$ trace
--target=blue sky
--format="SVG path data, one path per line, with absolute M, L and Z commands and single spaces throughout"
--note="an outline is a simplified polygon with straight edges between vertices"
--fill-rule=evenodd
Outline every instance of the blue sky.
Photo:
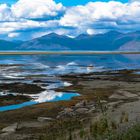
M 55 0 L 56 2 L 60 2 L 64 4 L 66 6 L 70 6 L 82 4 L 85 4 L 90 1 L 94 1 L 92 2 L 99 1 L 107 2 L 110 0 Z M 18 0 L 0 0 L 0 3 L 5 3 L 12 4 L 16 2 Z M 127 0 L 117 0 L 115 1 L 120 1 L 124 3 L 129 1 Z
M 98 1 L 107 2 L 110 0 L 54 0 L 57 2 L 62 2 L 64 5 L 69 6 L 77 5 L 89 3 L 87 2 L 91 1 L 93 2 Z M 117 0 L 115 1 L 120 1 L 124 3 L 129 1 L 127 0 Z
M 61 35 L 65 35 L 69 36 L 74 37 L 80 34 L 88 34 L 95 35 L 93 34 L 104 33 L 113 30 L 121 32 L 132 32 L 136 31 L 140 29 L 140 0 L 113 0 L 115 1 L 103 0 L 46 0 L 0 0 L 0 39 L 15 40 L 26 40 L 39 37 L 53 32 Z

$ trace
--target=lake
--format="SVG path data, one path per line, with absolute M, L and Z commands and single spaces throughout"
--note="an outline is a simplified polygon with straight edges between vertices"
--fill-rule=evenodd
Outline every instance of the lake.
M 62 81 L 58 77 L 62 75 L 75 74 L 87 74 L 95 72 L 110 71 L 110 70 L 133 69 L 137 69 L 139 73 L 140 65 L 140 54 L 90 54 L 86 55 L 74 54 L 68 54 L 70 55 L 64 54 L 57 54 L 41 55 L 37 54 L 39 55 L 0 55 L 0 84 L 13 83 L 18 83 L 34 84 L 41 87 L 45 89 L 44 91 L 33 94 L 27 95 L 27 93 L 22 93 L 23 95 L 32 97 L 30 101 L 24 102 L 19 104 L 2 106 L 0 107 L 0 111 L 4 111 L 18 109 L 23 107 L 32 105 L 45 102 L 49 102 L 65 100 L 69 100 L 76 96 L 81 96 L 77 93 L 73 92 L 69 93 L 65 92 L 55 92 L 54 89 L 66 86 L 70 86 L 71 84 L 66 81 Z M 1 88 L 0 92 L 0 96 L 5 96 L 11 94 L 14 96 L 18 95 L 20 93 L 5 91 L 4 92 Z M 32 82 L 35 81 L 41 81 L 37 83 Z

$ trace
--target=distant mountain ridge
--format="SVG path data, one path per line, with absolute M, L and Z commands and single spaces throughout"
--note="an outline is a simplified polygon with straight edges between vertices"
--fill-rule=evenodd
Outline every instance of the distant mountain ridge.
M 8 41 L 4 40 L 0 40 L 0 50 L 12 50 L 16 48 L 14 47 L 18 45 L 19 47 L 19 43 Z
M 17 41 L 9 42 L 11 41 L 0 40 L 0 50 L 33 50 L 56 51 L 60 51 L 65 50 L 63 51 L 74 50 L 82 50 L 102 51 L 112 51 L 116 50 L 127 51 L 140 51 L 140 31 L 130 33 L 126 33 L 126 34 L 114 31 L 112 31 L 102 34 L 92 35 L 82 34 L 74 38 L 72 38 L 62 35 L 60 35 L 53 33 L 37 38 L 27 41 L 21 42 L 23 41 Z

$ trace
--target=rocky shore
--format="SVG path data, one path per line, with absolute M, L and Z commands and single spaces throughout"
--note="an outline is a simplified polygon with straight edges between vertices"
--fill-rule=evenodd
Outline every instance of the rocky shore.
M 121 127 L 121 130 L 126 130 L 126 128 L 130 127 L 132 123 L 139 122 L 140 112 L 139 108 L 140 104 L 140 75 L 136 72 L 140 70 L 122 70 L 118 71 L 114 71 L 98 72 L 90 74 L 80 74 L 78 75 L 74 74 L 64 75 L 57 78 L 68 82 L 73 84 L 66 87 L 60 87 L 55 89 L 55 91 L 60 92 L 66 91 L 79 93 L 81 96 L 74 97 L 71 101 L 63 101 L 39 104 L 12 111 L 2 112 L 0 114 L 0 124 L 1 132 L 0 136 L 2 140 L 23 140 L 27 139 L 32 140 L 56 140 L 62 139 L 69 140 L 70 137 L 76 140 L 85 140 L 93 138 L 91 128 L 91 124 L 97 121 L 100 116 L 104 116 L 108 118 L 109 123 L 115 124 L 112 126 L 116 127 L 115 131 L 118 131 Z M 28 94 L 33 93 L 44 90 L 36 85 L 28 84 L 22 84 L 18 83 L 16 84 L 10 84 L 4 85 L 0 84 L 1 90 L 15 91 L 21 93 L 21 94 L 26 91 Z M 40 83 L 40 81 L 38 80 L 32 83 Z M 52 135 L 55 133 L 54 137 Z

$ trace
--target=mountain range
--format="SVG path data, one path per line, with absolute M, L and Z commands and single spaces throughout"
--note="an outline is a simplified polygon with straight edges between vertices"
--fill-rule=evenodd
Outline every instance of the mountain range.
M 71 38 L 67 36 L 55 34 L 55 33 L 48 34 L 44 36 L 27 41 L 12 41 L 0 40 L 0 49 L 1 51 L 12 50 L 25 50 L 25 51 L 29 50 L 52 51 L 58 51 L 79 50 L 83 50 L 102 51 L 113 51 L 117 50 L 124 51 L 140 51 L 140 31 L 133 32 L 129 33 L 122 33 L 115 31 L 111 31 L 103 34 L 92 35 L 82 34 L 74 38 Z

